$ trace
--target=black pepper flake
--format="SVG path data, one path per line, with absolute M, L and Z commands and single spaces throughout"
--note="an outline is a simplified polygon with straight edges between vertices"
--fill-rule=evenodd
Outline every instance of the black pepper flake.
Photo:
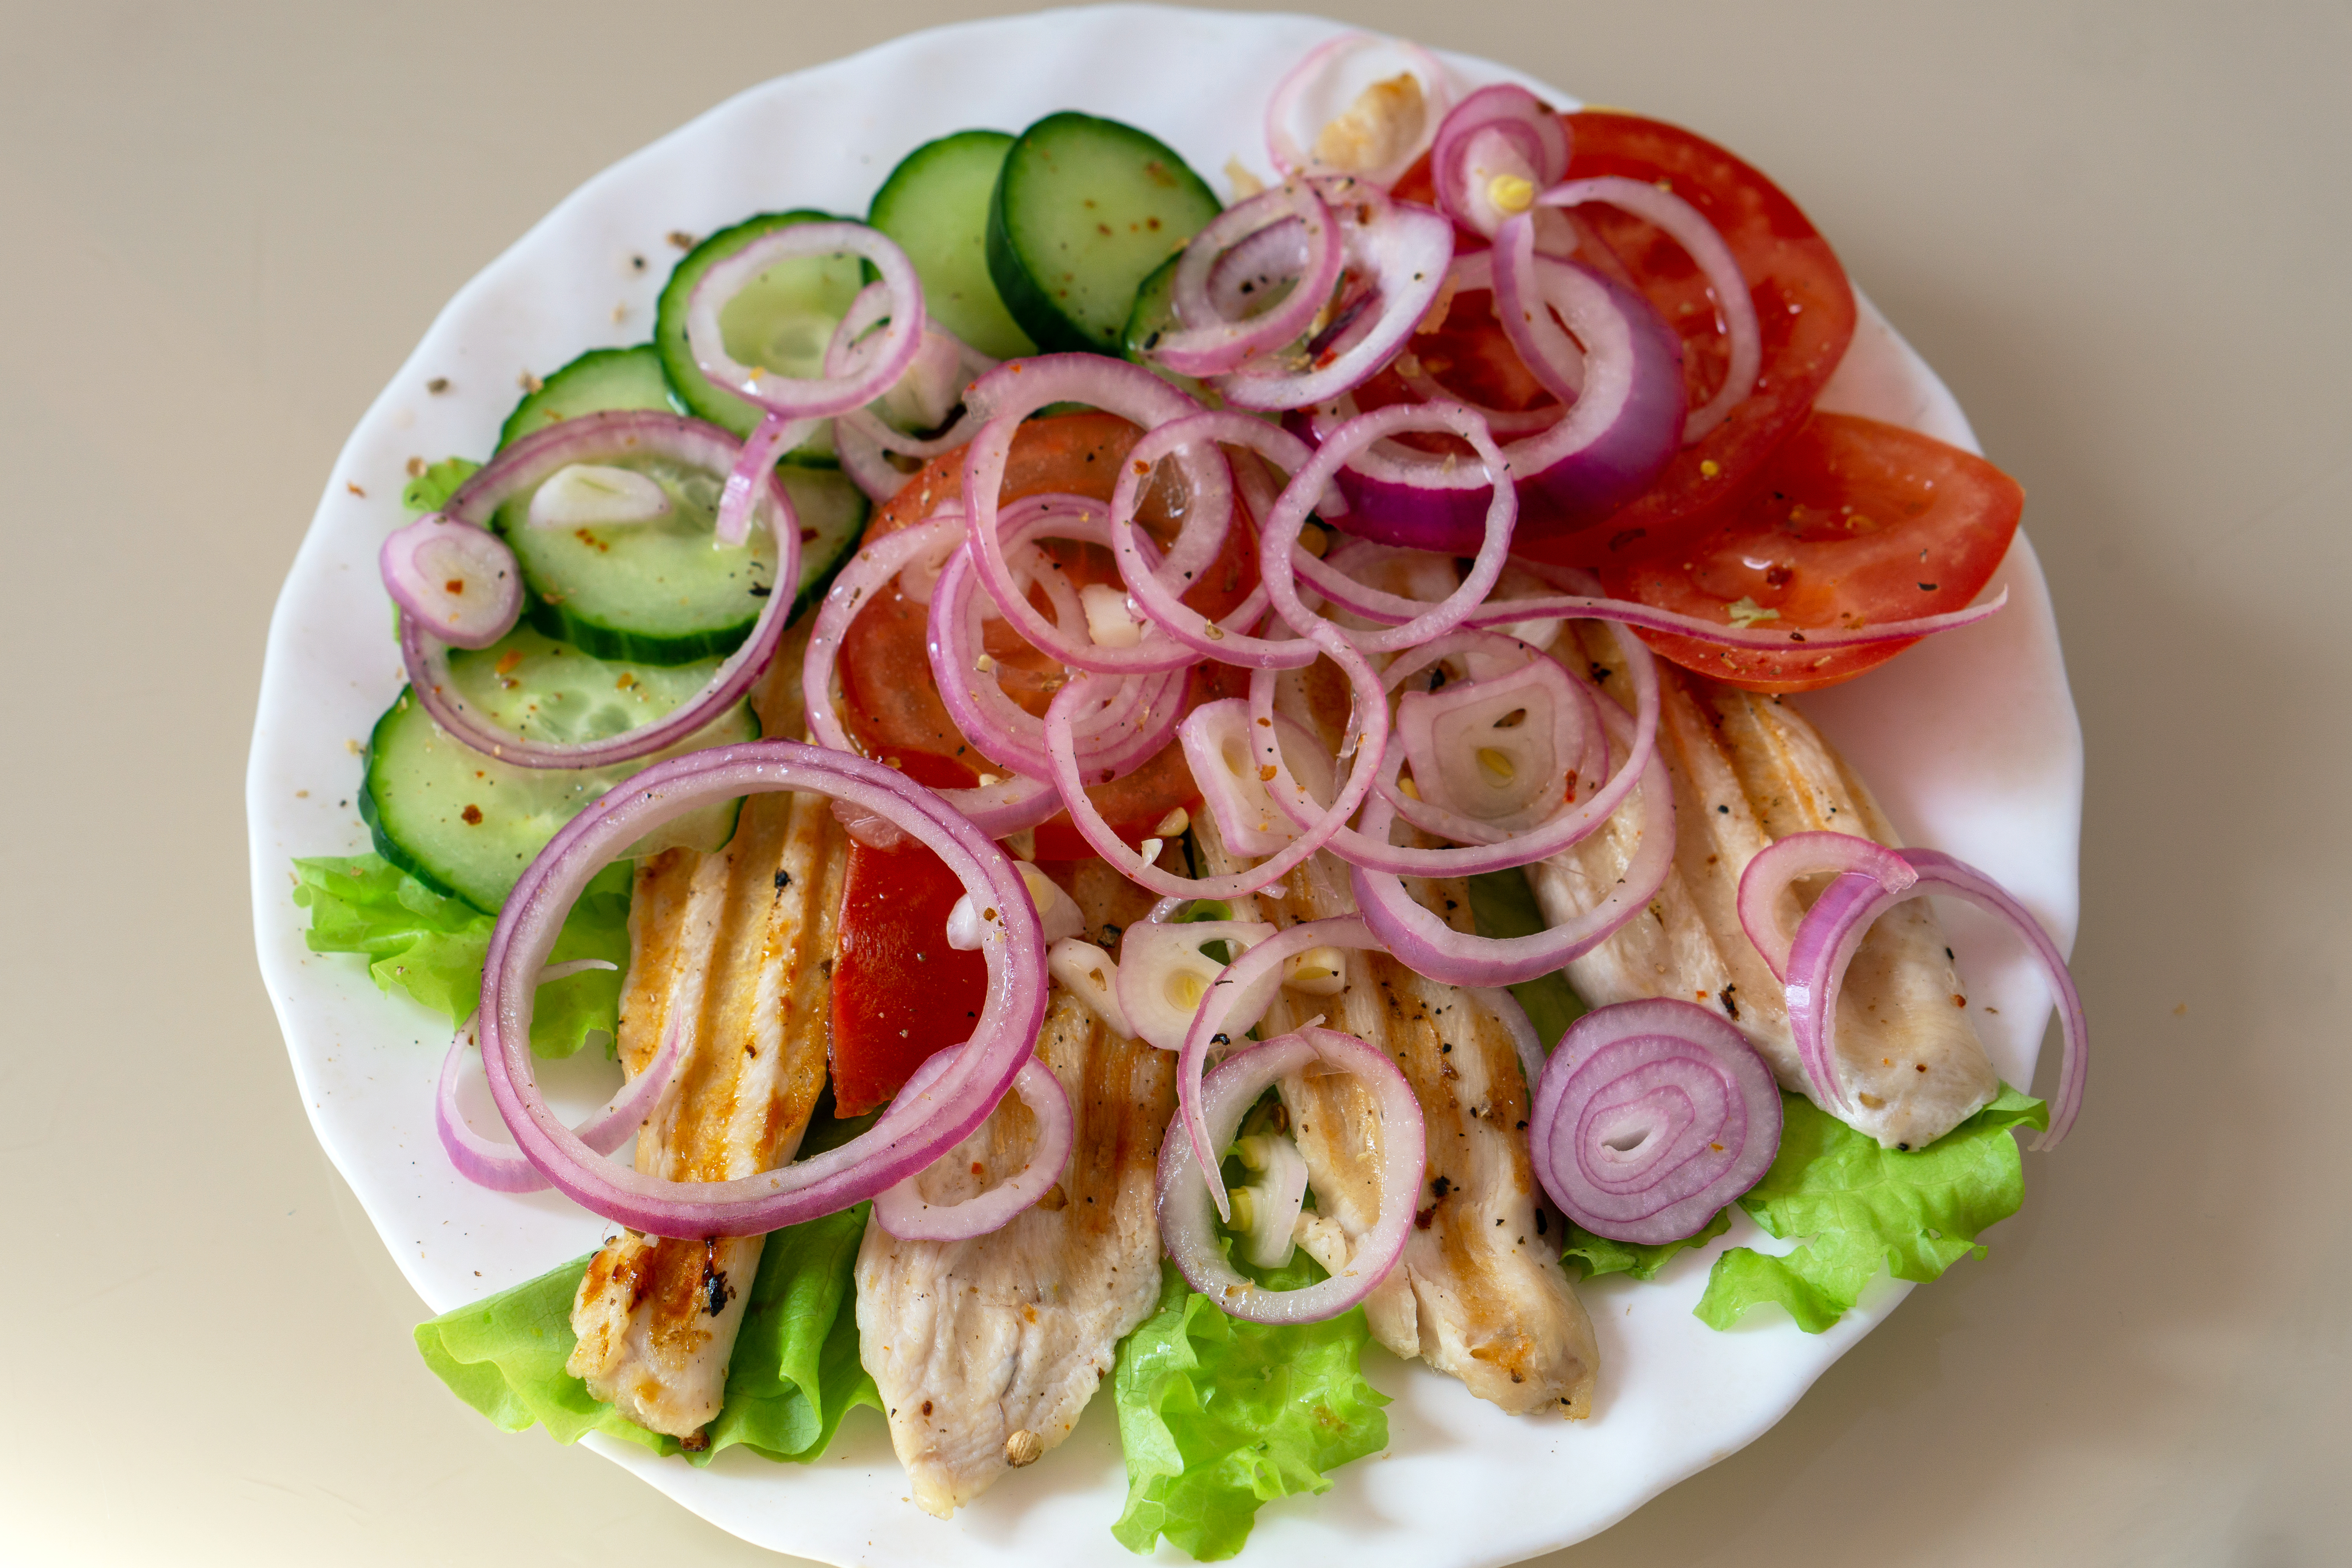
M 1717 808 L 1719 814 L 1729 815 L 1729 808 L 1727 805 L 1719 805 Z
M 1733 997 L 1733 994 L 1736 990 L 1736 983 L 1728 983 L 1718 994 L 1718 999 L 1729 1018 L 1736 1021 L 1739 1016 L 1738 1006 Z
M 771 596 L 772 590 L 771 586 L 765 584 L 754 584 L 749 589 L 750 595 L 763 598 Z
M 1897 1149 L 1901 1152 L 1908 1152 L 1912 1146 L 1906 1142 L 1897 1143 Z
M 780 891 L 788 889 L 792 884 L 793 879 L 789 872 L 780 868 L 774 875 L 773 883 L 775 889 Z
M 1448 1178 L 1443 1175 L 1439 1175 L 1432 1180 L 1432 1191 L 1434 1197 L 1442 1199 L 1448 1195 L 1453 1187 Z
M 1931 583 L 1921 582 L 1917 584 L 1919 591 L 1931 593 L 1937 590 L 1938 584 Z

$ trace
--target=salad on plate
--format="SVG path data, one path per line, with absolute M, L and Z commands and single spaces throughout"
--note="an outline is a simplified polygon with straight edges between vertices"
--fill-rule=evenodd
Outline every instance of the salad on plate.
M 1583 110 L 1399 41 L 1334 33 L 1289 54 L 1227 165 L 1206 175 L 1146 124 L 1070 108 L 902 147 L 859 215 L 782 204 L 675 243 L 647 338 L 526 376 L 522 401 L 468 453 L 410 460 L 403 521 L 376 551 L 404 676 L 361 746 L 352 806 L 373 850 L 294 861 L 310 951 L 358 955 L 407 1017 L 446 1016 L 446 1052 L 417 1106 L 467 1215 L 584 1212 L 604 1226 L 593 1251 L 508 1260 L 508 1279 L 417 1329 L 431 1370 L 499 1426 L 627 1444 L 660 1472 L 824 1458 L 873 1421 L 903 1468 L 902 1503 L 943 1520 L 1024 1488 L 1096 1405 L 1116 1415 L 1125 1501 L 1094 1521 L 1129 1551 L 1233 1556 L 1274 1500 L 1328 1490 L 1393 1443 L 1368 1345 L 1428 1369 L 1412 1402 L 1478 1402 L 1525 1446 L 1638 1428 L 1641 1388 L 1688 1375 L 1594 1318 L 1595 1293 L 1654 1292 L 1729 1344 L 1766 1321 L 1850 1343 L 1885 1279 L 1932 1280 L 2022 1200 L 2018 1129 L 2056 1144 L 2080 1109 L 2087 1036 L 2059 945 L 2021 899 L 1968 859 L 1905 839 L 1870 782 L 1809 713 L 2003 613 L 2022 491 L 1972 449 L 1850 410 L 1874 331 L 1828 243 L 1769 177 L 1693 132 L 1625 112 Z M 1973 988 L 1946 911 L 2002 939 L 2056 1001 L 2064 1054 L 2046 1103 L 1987 1047 L 2016 980 Z

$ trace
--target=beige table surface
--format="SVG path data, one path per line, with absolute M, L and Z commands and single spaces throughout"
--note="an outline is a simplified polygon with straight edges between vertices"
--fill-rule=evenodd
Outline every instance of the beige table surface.
M 1336 6 L 1701 129 L 1775 174 L 1962 399 L 1991 455 L 2024 481 L 2089 745 L 2080 975 L 2097 1033 L 2097 1070 L 2079 1134 L 2032 1171 L 2027 1210 L 1851 1354 L 1769 1436 L 1555 1564 L 2288 1563 L 2350 1561 L 2347 1182 L 2347 716 L 2352 674 L 2351 7 L 2152 5 L 1371 4 Z M 0 637 L 5 744 L 0 1297 L 0 1562 L 45 1563 L 769 1562 L 588 1454 L 491 1430 L 428 1378 L 407 1338 L 420 1307 L 310 1137 L 251 956 L 242 777 L 268 611 L 340 442 L 448 295 L 584 177 L 734 90 L 987 5 L 579 4 L 558 6 L 0 5 Z

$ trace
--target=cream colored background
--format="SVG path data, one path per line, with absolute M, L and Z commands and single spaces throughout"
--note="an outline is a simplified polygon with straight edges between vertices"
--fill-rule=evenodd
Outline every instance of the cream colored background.
M 2062 1152 L 2031 1163 L 2028 1209 L 1838 1364 L 1780 1428 L 1553 1564 L 2319 1563 L 2352 1555 L 2347 1100 L 2347 588 L 2350 588 L 2352 6 L 1492 3 L 1453 10 L 1360 0 L 1333 13 L 1506 60 L 1590 97 L 1683 121 L 1739 150 L 1796 195 L 2032 493 L 2027 520 L 2053 584 L 2089 752 L 2080 977 L 2098 1042 L 2089 1110 Z M 443 302 L 469 275 L 586 176 L 738 89 L 988 5 L 391 6 L 0 5 L 0 815 L 9 848 L 0 909 L 0 1186 L 10 1219 L 0 1252 L 0 1563 L 782 1563 L 720 1534 L 590 1455 L 493 1431 L 434 1384 L 408 1343 L 418 1304 L 310 1138 L 251 958 L 241 812 L 243 766 L 268 609 L 342 437 Z

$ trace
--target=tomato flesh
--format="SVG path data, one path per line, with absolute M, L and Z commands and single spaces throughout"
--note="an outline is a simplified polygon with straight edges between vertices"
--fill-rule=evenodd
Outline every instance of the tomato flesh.
M 966 889 L 935 852 L 910 837 L 889 849 L 877 849 L 853 839 L 849 846 L 832 986 L 831 1078 L 837 1115 L 859 1115 L 889 1100 L 928 1057 L 969 1039 L 985 998 L 987 967 L 980 952 L 951 950 L 944 940 L 947 917 Z
M 1572 141 L 1568 180 L 1619 175 L 1664 185 L 1696 206 L 1723 237 L 1748 283 L 1759 322 L 1763 360 L 1756 389 L 1709 435 L 1681 449 L 1646 492 L 1604 521 L 1570 531 L 1545 533 L 1539 507 L 1530 503 L 1518 550 L 1537 559 L 1585 565 L 1669 555 L 1708 524 L 1707 511 L 1736 492 L 1801 422 L 1850 343 L 1857 313 L 1851 287 L 1832 248 L 1791 200 L 1759 171 L 1712 142 L 1675 126 L 1631 115 L 1589 110 L 1563 116 Z M 1636 289 L 1654 305 L 1683 342 L 1690 407 L 1699 408 L 1720 388 L 1727 370 L 1728 346 L 1706 279 L 1679 245 L 1644 219 L 1596 203 L 1573 210 L 1580 258 Z M 1444 331 L 1498 341 L 1472 354 L 1453 342 L 1423 354 L 1424 334 L 1411 344 L 1441 384 L 1487 406 L 1518 409 L 1538 405 L 1511 393 L 1515 381 L 1490 367 L 1512 353 L 1482 292 L 1469 310 L 1458 300 Z M 1425 158 L 1398 182 L 1397 196 L 1435 204 Z M 1408 395 L 1399 387 L 1359 389 L 1363 406 Z
M 1998 570 L 2020 521 L 2024 496 L 2016 481 L 1980 458 L 1906 428 L 1851 416 L 1817 412 L 1769 458 L 1741 492 L 1710 517 L 1715 528 L 1667 560 L 1603 565 L 1601 575 L 1610 594 L 1707 620 L 1733 624 L 1733 607 L 1762 629 L 1829 628 L 1889 622 L 1965 608 Z M 1710 677 L 1757 691 L 1797 692 L 1839 683 L 1892 658 L 1908 641 L 1816 652 L 1800 647 L 1767 651 L 1730 650 L 1679 637 L 1643 632 L 1643 638 L 1664 658 Z

